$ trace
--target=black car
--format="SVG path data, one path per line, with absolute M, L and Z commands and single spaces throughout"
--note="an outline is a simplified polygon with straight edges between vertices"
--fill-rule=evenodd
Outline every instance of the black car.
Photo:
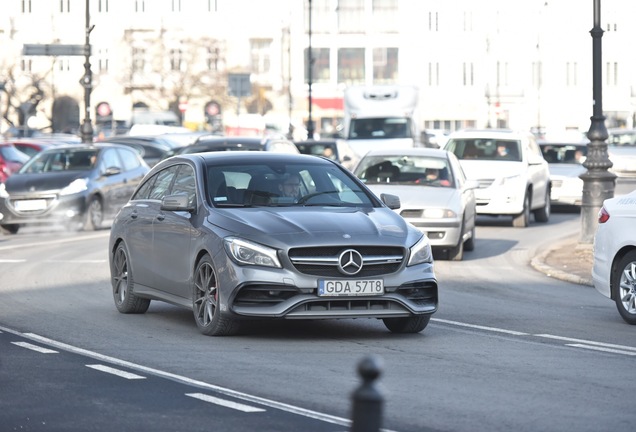
M 186 145 L 183 141 L 160 135 L 144 135 L 132 136 L 127 135 L 123 136 L 118 136 L 107 138 L 102 142 L 124 145 L 134 148 L 139 152 L 146 163 L 151 167 L 160 161 L 173 155 Z
M 229 137 L 221 137 L 214 135 L 199 137 L 194 143 L 179 150 L 176 154 L 188 154 L 215 151 L 262 151 L 282 153 L 299 153 L 298 148 L 290 141 L 283 137 L 267 137 L 263 138 L 257 137 L 241 137 L 237 136 Z
M 150 170 L 137 151 L 128 147 L 110 144 L 59 145 L 38 153 L 0 186 L 0 226 L 10 233 L 17 233 L 21 225 L 36 224 L 60 224 L 66 228 L 92 230 L 100 228 L 107 219 L 112 219 L 119 210 L 128 200 L 143 177 Z

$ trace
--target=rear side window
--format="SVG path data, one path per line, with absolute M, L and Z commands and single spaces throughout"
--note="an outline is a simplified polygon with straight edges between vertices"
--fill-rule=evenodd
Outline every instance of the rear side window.
M 138 157 L 136 151 L 129 149 L 117 149 L 120 155 L 125 171 L 129 171 L 138 168 L 141 164 Z

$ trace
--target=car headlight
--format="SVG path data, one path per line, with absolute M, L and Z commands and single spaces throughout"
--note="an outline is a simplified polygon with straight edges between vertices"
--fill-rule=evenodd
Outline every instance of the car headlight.
M 4 183 L 0 183 L 0 198 L 8 198 L 9 196 L 8 191 L 7 193 L 5 185 Z
M 407 266 L 417 265 L 423 263 L 432 263 L 433 261 L 432 253 L 430 244 L 429 240 L 427 236 L 422 236 L 418 242 L 413 245 L 410 249 L 410 256 L 408 261 Z
M 457 218 L 457 214 L 453 211 L 449 209 L 424 209 L 422 214 L 423 218 L 432 219 Z
M 88 178 L 80 178 L 82 179 L 77 179 L 72 182 L 67 186 L 60 191 L 60 195 L 70 195 L 78 193 L 87 190 Z
M 271 248 L 234 237 L 225 238 L 225 245 L 230 257 L 240 264 L 255 265 L 280 268 L 282 267 L 279 260 L 275 249 Z

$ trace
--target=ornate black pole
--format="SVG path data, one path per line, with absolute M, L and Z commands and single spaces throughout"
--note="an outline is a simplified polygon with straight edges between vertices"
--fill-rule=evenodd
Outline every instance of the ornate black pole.
M 308 110 L 307 139 L 314 139 L 314 123 L 312 117 L 312 83 L 313 75 L 312 77 L 313 65 L 312 40 L 312 0 L 308 0 L 309 7 L 308 16 L 308 28 L 309 44 L 307 57 L 308 77 Z
M 600 15 L 601 9 L 600 0 L 594 0 L 594 26 L 590 33 L 593 39 L 593 114 L 590 128 L 587 134 L 589 140 L 587 157 L 583 165 L 588 171 L 579 176 L 584 181 L 583 188 L 581 214 L 581 228 L 580 243 L 593 244 L 599 210 L 602 206 L 604 200 L 614 196 L 616 176 L 607 170 L 612 167 L 612 162 L 609 160 L 606 141 L 608 137 L 602 105 L 602 48 L 601 39 L 604 32 L 600 25 Z
M 81 138 L 83 143 L 93 143 L 93 129 L 90 114 L 90 97 L 92 89 L 92 76 L 90 60 L 91 49 L 90 40 L 90 33 L 93 29 L 90 25 L 89 0 L 86 0 L 86 17 L 85 40 L 84 50 L 85 60 L 84 66 L 85 70 L 85 74 L 82 78 L 81 83 L 84 89 L 85 114 L 83 123 L 81 127 Z

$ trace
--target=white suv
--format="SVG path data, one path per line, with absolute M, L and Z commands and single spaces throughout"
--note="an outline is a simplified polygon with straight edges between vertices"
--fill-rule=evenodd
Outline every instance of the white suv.
M 531 211 L 536 222 L 548 222 L 550 214 L 550 186 L 549 168 L 533 135 L 528 132 L 516 132 L 508 130 L 487 129 L 483 130 L 463 130 L 451 134 L 444 148 L 457 155 L 468 179 L 475 180 L 479 183 L 479 187 L 475 192 L 477 206 L 476 210 L 479 215 L 512 216 L 512 226 L 517 227 L 528 227 Z

